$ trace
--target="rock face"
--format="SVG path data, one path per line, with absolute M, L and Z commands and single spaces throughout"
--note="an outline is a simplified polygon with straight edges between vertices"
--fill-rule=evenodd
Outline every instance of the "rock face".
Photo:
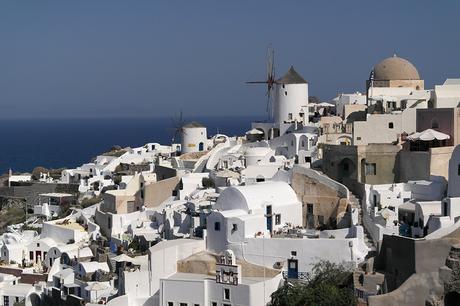
M 448 257 L 445 266 L 441 267 L 439 273 L 440 273 L 440 277 L 444 284 L 444 301 L 445 305 L 460 305 L 460 244 L 452 246 Z

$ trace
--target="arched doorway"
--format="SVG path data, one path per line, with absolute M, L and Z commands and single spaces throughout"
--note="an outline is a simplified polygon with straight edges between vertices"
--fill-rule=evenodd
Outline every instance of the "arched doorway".
M 353 173 L 355 169 L 355 165 L 352 160 L 348 158 L 344 158 L 339 164 L 338 167 L 338 181 L 342 184 L 344 179 L 349 179 Z
M 205 143 L 201 142 L 199 144 L 199 151 L 203 151 L 204 149 L 204 144 Z
M 455 291 L 450 291 L 452 292 L 448 292 L 445 296 L 444 303 L 445 306 L 449 306 L 460 305 L 460 293 L 459 293 Z

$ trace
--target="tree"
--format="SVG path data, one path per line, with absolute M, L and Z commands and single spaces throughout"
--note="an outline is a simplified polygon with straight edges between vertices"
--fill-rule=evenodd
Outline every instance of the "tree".
M 39 167 L 35 167 L 32 172 L 32 179 L 35 180 L 39 180 L 40 178 L 40 174 L 43 173 L 47 173 L 48 171 L 49 170 L 41 166 L 37 166 Z
M 353 289 L 353 278 L 352 271 L 344 266 L 325 261 L 320 261 L 313 267 L 312 272 L 308 273 L 306 282 L 297 281 L 293 282 L 287 282 L 271 295 L 270 306 L 285 306 L 289 305 L 298 306 L 312 305 L 319 306 L 341 306 L 356 305 L 356 300 Z

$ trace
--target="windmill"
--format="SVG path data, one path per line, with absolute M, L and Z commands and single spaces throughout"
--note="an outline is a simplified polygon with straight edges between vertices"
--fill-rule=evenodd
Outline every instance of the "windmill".
M 169 130 L 172 130 L 172 136 L 171 143 L 173 144 L 175 141 L 178 134 L 181 135 L 182 135 L 185 133 L 184 128 L 185 122 L 183 118 L 183 114 L 181 110 L 178 118 L 177 116 L 171 119 L 172 124 L 172 128 Z
M 273 88 L 275 83 L 276 85 L 275 77 L 274 54 L 274 50 L 270 44 L 267 50 L 267 60 L 266 64 L 267 72 L 266 80 L 262 81 L 249 81 L 245 83 L 248 84 L 267 84 L 267 90 L 266 94 L 267 100 L 267 104 L 266 108 L 267 108 L 268 119 L 271 119 L 273 92 Z

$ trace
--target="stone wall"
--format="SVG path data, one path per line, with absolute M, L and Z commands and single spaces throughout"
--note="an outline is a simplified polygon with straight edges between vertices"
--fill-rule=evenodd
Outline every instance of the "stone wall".
M 37 204 L 38 200 L 38 195 L 44 193 L 51 193 L 55 192 L 62 193 L 78 194 L 78 184 L 67 184 L 45 183 L 32 183 L 31 185 L 27 186 L 0 187 L 0 196 L 8 196 L 25 198 L 26 202 L 29 206 Z
M 175 190 L 179 184 L 180 178 L 177 176 L 174 177 L 155 182 L 149 184 L 145 186 L 144 201 L 144 205 L 150 208 L 155 207 L 159 205 L 168 198 L 172 196 L 173 190 Z
M 323 225 L 330 227 L 335 228 L 340 224 L 342 219 L 345 215 L 348 205 L 348 189 L 344 186 L 336 182 L 314 170 L 304 167 L 296 165 L 293 172 L 292 182 L 292 186 L 302 204 L 303 227 L 317 227 Z M 308 204 L 313 204 L 313 225 L 308 221 L 307 212 Z

